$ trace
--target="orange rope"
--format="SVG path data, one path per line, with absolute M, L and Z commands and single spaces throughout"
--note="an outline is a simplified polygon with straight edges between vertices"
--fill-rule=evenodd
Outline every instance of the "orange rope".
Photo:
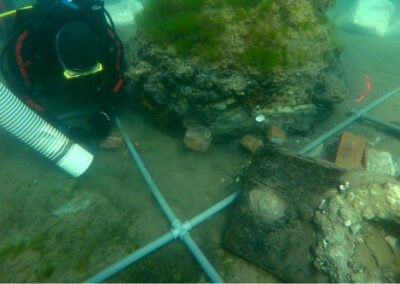
M 367 74 L 366 76 L 366 80 L 367 90 L 356 100 L 354 101 L 357 103 L 361 101 L 371 90 L 371 88 L 369 78 Z

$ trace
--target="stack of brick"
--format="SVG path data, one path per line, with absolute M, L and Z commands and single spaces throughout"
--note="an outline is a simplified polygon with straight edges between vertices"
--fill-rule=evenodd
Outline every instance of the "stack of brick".
M 275 126 L 271 126 L 268 130 L 266 134 L 266 138 L 269 143 L 280 145 L 284 145 L 287 141 L 286 135 L 284 131 Z M 249 134 L 246 134 L 246 135 L 242 137 L 239 144 L 249 151 L 253 153 L 254 153 L 261 148 L 264 144 L 263 140 L 259 138 Z

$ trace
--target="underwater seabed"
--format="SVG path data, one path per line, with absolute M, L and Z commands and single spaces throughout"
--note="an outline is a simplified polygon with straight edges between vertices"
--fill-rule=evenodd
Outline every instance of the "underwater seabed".
M 77 180 L 71 178 L 2 131 L 0 137 L 0 176 L 1 180 L 0 195 L 0 278 L 2 282 L 81 282 L 166 233 L 170 228 L 167 220 L 145 184 L 137 168 L 124 148 L 115 151 L 95 150 L 95 161 L 86 174 Z M 227 145 L 212 145 L 206 153 L 197 153 L 186 149 L 180 137 L 172 137 L 160 131 L 147 115 L 128 107 L 122 112 L 121 119 L 124 130 L 133 142 L 156 183 L 177 216 L 182 220 L 188 220 L 226 197 L 234 191 L 235 179 L 241 169 L 251 157 L 234 142 Z M 398 55 L 400 40 L 341 33 L 346 45 L 342 58 L 351 96 L 337 107 L 332 118 L 318 125 L 309 137 L 289 137 L 288 148 L 298 151 L 317 137 L 346 119 L 351 108 L 361 108 L 400 85 L 400 59 Z M 108 280 L 112 282 L 208 282 L 209 280 L 184 245 L 175 240 Z M 221 236 L 230 207 L 190 231 L 193 238 L 225 282 L 273 282 L 277 280 L 262 270 L 234 256 L 223 249 L 221 243 Z M 370 142 L 396 156 L 400 156 L 399 140 L 369 123 L 355 122 L 345 130 L 364 137 Z M 400 122 L 400 93 L 373 110 L 370 114 L 382 120 Z M 354 102 L 365 90 L 365 74 L 370 77 L 372 90 L 359 104 Z M 336 145 L 337 135 L 327 141 L 325 145 Z M 328 151 L 325 158 L 332 159 Z M 67 209 L 79 209 L 74 212 Z

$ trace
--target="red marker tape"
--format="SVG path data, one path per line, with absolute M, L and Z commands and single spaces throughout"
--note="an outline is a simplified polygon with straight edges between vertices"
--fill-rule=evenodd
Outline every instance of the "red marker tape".
M 367 74 L 366 76 L 366 80 L 367 90 L 356 100 L 354 101 L 357 103 L 359 102 L 370 92 L 371 88 L 369 78 Z

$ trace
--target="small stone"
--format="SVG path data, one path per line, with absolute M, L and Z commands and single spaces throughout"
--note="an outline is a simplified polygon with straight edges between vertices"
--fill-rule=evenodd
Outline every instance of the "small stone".
M 227 109 L 227 104 L 224 102 L 219 102 L 217 103 L 216 103 L 210 106 L 212 107 L 212 108 L 217 110 L 219 111 L 223 111 Z
M 362 227 L 363 226 L 357 223 L 356 224 L 352 224 L 350 230 L 351 228 L 351 230 L 353 234 L 357 234 L 361 231 Z
M 266 119 L 266 117 L 264 115 L 260 114 L 256 116 L 255 120 L 258 122 L 260 122 L 260 123 L 265 121 Z
M 244 148 L 254 153 L 262 146 L 263 146 L 263 141 L 260 139 L 249 134 L 247 134 L 241 138 L 240 143 Z
M 278 128 L 279 127 L 271 126 L 268 130 L 266 135 L 268 140 L 272 143 L 279 145 L 282 145 L 287 142 L 287 140 L 285 132 Z
M 110 137 L 106 137 L 102 142 L 101 141 L 100 148 L 110 150 L 115 150 L 121 148 L 123 141 L 122 137 L 116 137 L 108 136 Z
M 390 213 L 391 213 L 398 222 L 400 222 L 400 185 L 398 184 L 389 183 L 385 186 L 387 205 L 388 203 L 389 208 L 388 208 Z
M 74 214 L 79 212 L 88 208 L 91 203 L 91 200 L 81 196 L 77 196 L 65 204 L 53 211 L 52 214 L 54 216 L 61 216 L 67 214 Z
M 205 127 L 201 126 L 189 126 L 185 134 L 185 136 L 183 140 L 186 146 L 190 149 L 195 151 L 204 152 L 207 150 L 212 140 L 212 136 L 210 131 Z
M 345 181 L 344 184 L 340 184 L 339 186 L 339 190 L 342 192 L 344 192 L 348 190 L 349 190 L 350 186 L 350 182 L 349 181 Z
M 361 244 L 365 242 L 364 237 L 363 238 L 362 234 L 357 234 L 355 238 L 357 243 Z
M 395 169 L 396 171 L 392 157 L 392 155 L 388 152 L 374 148 L 367 148 L 365 152 L 365 166 L 367 170 L 367 171 L 377 173 L 377 174 L 393 176 L 395 175 Z
M 320 210 L 322 210 L 326 208 L 327 204 L 328 203 L 326 199 L 323 199 L 320 203 L 319 207 L 317 208 Z
M 351 220 L 348 219 L 344 221 L 344 225 L 347 227 L 350 227 L 352 224 Z
M 373 209 L 369 207 L 366 207 L 362 212 L 362 217 L 363 217 L 368 220 L 371 220 L 375 218 L 376 216 L 376 215 Z
M 346 195 L 346 200 L 350 202 L 353 202 L 354 201 L 356 196 L 355 195 L 354 193 L 350 192 Z

